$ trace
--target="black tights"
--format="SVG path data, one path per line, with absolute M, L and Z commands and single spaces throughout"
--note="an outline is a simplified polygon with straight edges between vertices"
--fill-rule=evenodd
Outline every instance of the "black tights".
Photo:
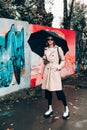
M 63 90 L 59 90 L 61 91 L 56 91 L 57 98 L 62 101 L 63 105 L 66 106 L 67 106 L 66 98 Z M 48 105 L 52 105 L 52 91 L 45 90 L 45 97 L 48 101 Z

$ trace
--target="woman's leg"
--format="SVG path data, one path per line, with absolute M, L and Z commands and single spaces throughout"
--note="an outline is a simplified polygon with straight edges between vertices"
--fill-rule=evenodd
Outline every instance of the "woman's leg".
M 47 90 L 45 90 L 45 97 L 48 101 L 48 105 L 52 105 L 52 92 Z
M 64 91 L 62 90 L 60 91 L 56 91 L 57 98 L 62 101 L 63 105 L 66 106 L 67 106 L 67 103 Z
M 69 108 L 68 108 L 65 94 L 63 90 L 59 91 L 56 91 L 57 97 L 60 101 L 61 100 L 64 106 L 64 108 L 63 119 L 67 119 L 70 115 Z
M 45 113 L 44 116 L 47 117 L 48 117 L 53 114 L 52 103 L 52 92 L 47 90 L 45 90 L 45 97 L 48 101 L 48 109 Z

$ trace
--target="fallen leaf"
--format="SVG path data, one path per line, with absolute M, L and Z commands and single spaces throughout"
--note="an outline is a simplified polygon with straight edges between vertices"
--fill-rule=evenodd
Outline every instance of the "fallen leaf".
M 61 117 L 55 116 L 54 119 L 59 119 Z
M 71 102 L 68 103 L 72 106 L 74 104 Z
M 12 130 L 9 128 L 5 129 L 8 130 Z
M 52 130 L 50 127 L 48 130 Z
M 75 106 L 72 107 L 77 110 L 79 109 L 79 107 Z
M 15 124 L 11 123 L 10 126 L 13 126 Z

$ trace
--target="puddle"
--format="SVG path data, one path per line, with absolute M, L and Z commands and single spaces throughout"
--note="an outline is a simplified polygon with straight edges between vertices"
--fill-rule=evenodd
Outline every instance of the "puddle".
M 3 116 L 11 116 L 13 112 L 14 111 L 6 111 L 4 112 L 0 112 L 0 117 Z

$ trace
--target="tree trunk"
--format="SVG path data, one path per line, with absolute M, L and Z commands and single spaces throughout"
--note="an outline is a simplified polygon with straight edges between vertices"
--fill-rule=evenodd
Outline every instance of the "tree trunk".
M 71 18 L 73 9 L 74 3 L 75 0 L 72 0 L 71 2 L 70 9 L 68 11 L 67 4 L 67 0 L 62 1 L 64 2 L 64 12 L 63 25 L 65 29 L 70 29 Z

